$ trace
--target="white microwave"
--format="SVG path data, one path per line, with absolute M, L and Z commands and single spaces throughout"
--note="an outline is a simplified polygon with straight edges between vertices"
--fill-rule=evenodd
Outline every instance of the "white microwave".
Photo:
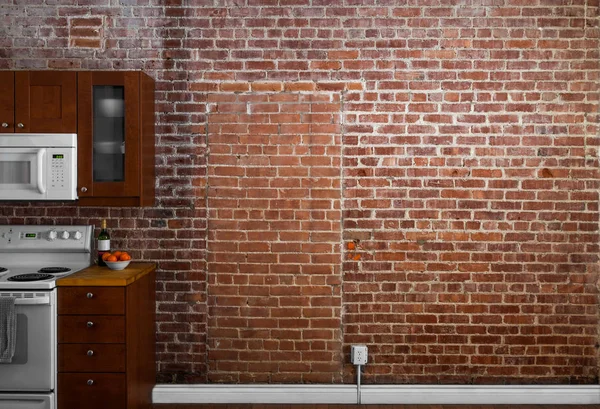
M 77 134 L 0 134 L 0 200 L 77 200 Z

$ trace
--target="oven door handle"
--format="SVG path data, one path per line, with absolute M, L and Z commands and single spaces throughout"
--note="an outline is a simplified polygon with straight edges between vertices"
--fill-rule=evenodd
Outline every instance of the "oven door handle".
M 44 178 L 44 174 L 43 163 L 46 152 L 45 148 L 38 150 L 37 155 L 37 188 L 40 194 L 46 194 L 46 188 Z
M 40 297 L 36 298 L 17 298 L 15 301 L 15 305 L 50 305 L 50 297 Z

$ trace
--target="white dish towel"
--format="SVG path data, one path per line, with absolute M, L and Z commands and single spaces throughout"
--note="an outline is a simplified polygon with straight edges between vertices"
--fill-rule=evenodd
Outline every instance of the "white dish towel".
M 15 352 L 17 331 L 16 324 L 15 297 L 0 297 L 0 364 L 4 364 L 11 363 Z

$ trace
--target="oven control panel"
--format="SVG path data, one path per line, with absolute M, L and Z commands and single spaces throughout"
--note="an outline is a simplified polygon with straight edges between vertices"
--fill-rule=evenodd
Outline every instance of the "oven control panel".
M 94 226 L 68 226 L 64 225 L 48 226 L 18 225 L 20 226 L 0 226 L 0 252 L 17 252 L 21 251 L 25 252 L 30 251 L 42 252 L 46 251 L 50 252 L 57 251 L 85 252 L 91 249 Z

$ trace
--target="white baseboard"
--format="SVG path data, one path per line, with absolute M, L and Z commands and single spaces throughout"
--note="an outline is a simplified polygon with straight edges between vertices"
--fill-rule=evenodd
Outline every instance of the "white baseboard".
M 352 385 L 229 385 L 204 384 L 200 385 L 156 385 L 153 391 L 153 403 L 264 403 L 291 404 L 296 403 L 319 404 L 334 404 L 338 403 L 345 404 L 355 404 L 357 399 L 356 386 Z
M 370 385 L 362 387 L 362 404 L 596 404 L 600 403 L 600 385 L 500 385 L 496 386 L 476 385 Z
M 466 385 L 362 385 L 361 392 L 363 404 L 600 404 L 600 385 L 510 385 L 506 386 Z M 240 403 L 313 404 L 356 404 L 357 399 L 356 385 L 242 385 L 199 384 L 195 385 L 156 385 L 153 391 L 153 403 Z

